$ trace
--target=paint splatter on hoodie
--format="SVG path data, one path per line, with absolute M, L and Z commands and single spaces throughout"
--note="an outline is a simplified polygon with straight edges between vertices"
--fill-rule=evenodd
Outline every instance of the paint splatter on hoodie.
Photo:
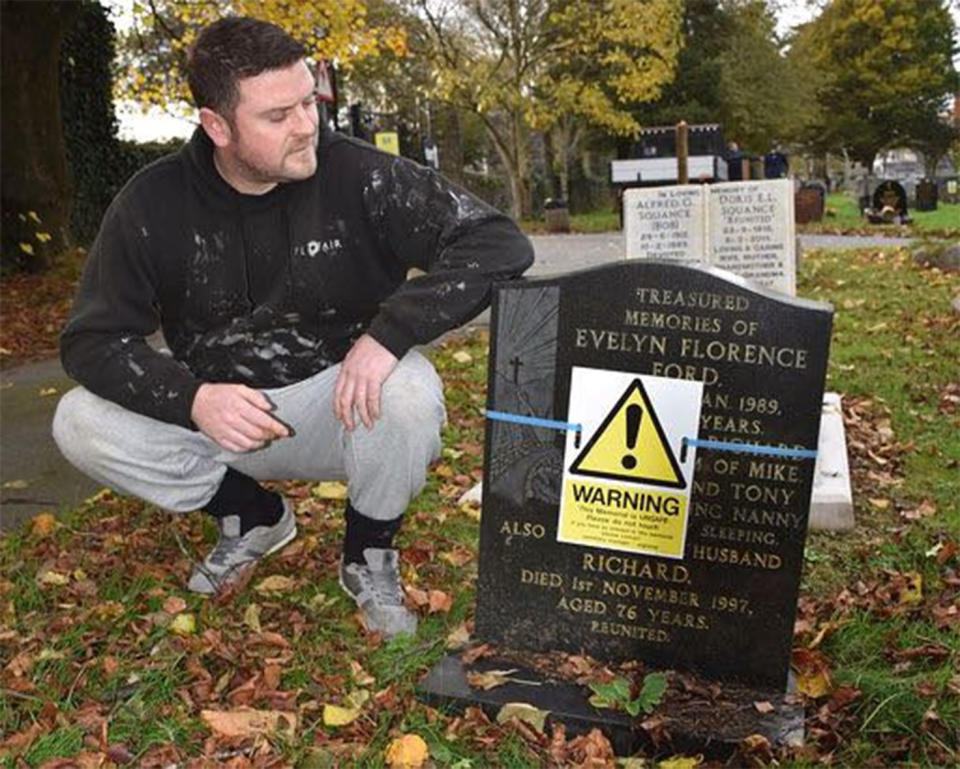
M 138 413 L 192 429 L 191 408 L 196 391 L 203 382 L 240 383 L 260 389 L 295 383 L 341 361 L 360 334 L 368 333 L 399 358 L 414 344 L 425 343 L 471 319 L 488 305 L 493 281 L 517 277 L 534 261 L 530 243 L 509 218 L 425 167 L 325 129 L 320 134 L 317 172 L 309 179 L 281 184 L 262 196 L 244 195 L 231 188 L 214 169 L 210 140 L 200 128 L 185 147 L 138 172 L 111 203 L 91 250 L 71 317 L 61 337 L 61 356 L 66 372 L 91 391 Z M 154 351 L 144 339 L 160 327 L 173 357 Z M 426 273 L 406 280 L 411 267 Z

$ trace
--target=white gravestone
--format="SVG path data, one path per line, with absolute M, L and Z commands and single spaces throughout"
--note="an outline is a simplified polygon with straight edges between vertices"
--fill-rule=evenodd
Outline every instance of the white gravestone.
M 796 295 L 796 242 L 793 181 L 787 179 L 723 183 L 704 187 L 709 198 L 707 222 L 708 231 L 709 263 L 737 274 L 761 286 L 792 296 Z
M 685 185 L 626 190 L 624 194 L 624 233 L 627 259 L 653 259 L 678 262 L 700 262 L 706 252 L 705 229 L 706 202 L 700 185 Z
M 778 179 L 699 185 L 680 185 L 626 190 L 623 199 L 625 251 L 627 259 L 644 259 L 705 264 L 726 269 L 759 285 L 792 296 L 796 294 L 796 241 L 793 182 L 788 179 Z

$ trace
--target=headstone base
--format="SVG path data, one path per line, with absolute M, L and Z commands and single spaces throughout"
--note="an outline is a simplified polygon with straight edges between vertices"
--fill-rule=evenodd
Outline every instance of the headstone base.
M 841 395 L 827 391 L 824 396 L 821 418 L 814 481 L 811 498 L 809 525 L 811 530 L 839 531 L 852 529 L 855 524 L 850 475 L 841 404 Z
M 588 687 L 551 678 L 538 671 L 518 665 L 515 659 L 484 658 L 467 665 L 456 655 L 448 655 L 439 662 L 421 682 L 418 694 L 427 704 L 449 712 L 461 712 L 468 706 L 479 707 L 493 719 L 505 704 L 523 702 L 550 713 L 545 724 L 548 735 L 553 723 L 562 723 L 569 737 L 598 728 L 606 735 L 618 756 L 630 756 L 641 750 L 652 756 L 703 754 L 708 759 L 725 760 L 735 753 L 745 737 L 758 734 L 766 737 L 773 747 L 801 747 L 804 739 L 804 710 L 795 695 L 710 683 L 703 683 L 705 696 L 699 692 L 685 697 L 668 695 L 651 717 L 663 719 L 663 729 L 656 734 L 649 733 L 640 725 L 648 716 L 633 718 L 622 712 L 595 709 L 588 701 L 591 692 Z M 509 683 L 487 690 L 471 687 L 467 681 L 467 673 L 481 673 L 493 670 L 512 670 Z M 775 709 L 762 714 L 757 708 L 766 709 L 766 702 Z M 719 692 L 718 696 L 710 697 L 709 692 Z M 792 675 L 790 689 L 794 689 Z

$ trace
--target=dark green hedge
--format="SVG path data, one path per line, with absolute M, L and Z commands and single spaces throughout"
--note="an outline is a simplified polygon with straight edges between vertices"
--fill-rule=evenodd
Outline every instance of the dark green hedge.
M 94 239 L 105 211 L 114 196 L 135 171 L 180 146 L 179 141 L 143 145 L 119 140 L 113 102 L 112 85 L 115 50 L 115 29 L 106 9 L 97 2 L 83 2 L 78 20 L 61 45 L 61 106 L 68 161 L 72 172 L 74 193 L 71 217 L 71 232 L 77 245 L 88 245 Z

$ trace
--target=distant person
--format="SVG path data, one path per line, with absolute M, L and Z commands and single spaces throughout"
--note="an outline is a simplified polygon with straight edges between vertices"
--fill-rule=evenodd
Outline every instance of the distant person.
M 742 180 L 742 163 L 744 155 L 741 151 L 737 142 L 732 141 L 728 143 L 725 155 L 725 159 L 727 163 L 728 181 L 738 181 Z
M 768 179 L 773 179 L 784 178 L 788 175 L 789 169 L 788 158 L 777 143 L 772 150 L 765 154 L 764 159 L 764 177 Z
M 243 570 L 296 537 L 292 503 L 259 484 L 264 479 L 345 479 L 349 489 L 340 582 L 362 611 L 368 628 L 390 634 L 416 631 L 416 617 L 403 606 L 394 536 L 409 501 L 423 488 L 429 464 L 439 455 L 444 403 L 441 383 L 428 359 L 412 349 L 471 319 L 489 304 L 492 281 L 519 276 L 534 259 L 529 241 L 506 216 L 422 166 L 333 132 L 318 117 L 314 83 L 302 46 L 277 26 L 251 18 L 229 16 L 203 29 L 190 53 L 186 72 L 201 124 L 185 148 L 141 170 L 119 193 L 106 213 L 60 345 L 64 369 L 82 385 L 63 396 L 54 419 L 54 436 L 65 457 L 97 481 L 172 511 L 203 510 L 219 520 L 219 541 L 189 579 L 189 590 L 211 594 L 231 584 Z M 144 339 L 160 328 L 173 355 L 156 352 Z M 426 273 L 406 281 L 413 267 Z

